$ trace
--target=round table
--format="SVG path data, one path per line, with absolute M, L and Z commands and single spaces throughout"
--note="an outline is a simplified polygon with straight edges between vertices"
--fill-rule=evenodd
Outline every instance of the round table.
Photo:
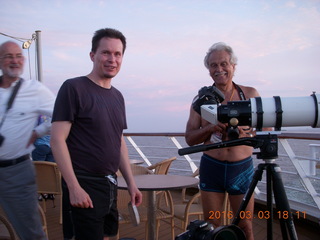
M 150 240 L 154 240 L 156 236 L 156 218 L 155 213 L 156 209 L 156 191 L 168 190 L 177 189 L 181 189 L 186 187 L 197 186 L 199 180 L 193 177 L 176 175 L 161 175 L 152 174 L 148 175 L 133 175 L 137 186 L 140 191 L 148 191 L 148 235 Z M 118 189 L 127 189 L 127 185 L 123 177 L 118 177 Z

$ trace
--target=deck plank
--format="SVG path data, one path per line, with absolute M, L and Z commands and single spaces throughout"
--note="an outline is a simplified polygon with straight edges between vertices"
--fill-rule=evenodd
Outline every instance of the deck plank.
M 59 200 L 60 196 L 57 196 L 55 201 L 56 207 L 54 208 L 49 199 L 47 202 L 47 210 L 46 214 L 48 227 L 49 240 L 63 240 L 62 230 L 62 226 L 59 222 L 59 214 L 60 202 Z M 134 238 L 137 240 L 145 240 L 145 223 L 141 223 L 138 227 L 135 227 L 130 224 L 120 224 L 120 238 L 129 237 Z M 304 225 L 299 225 L 295 227 L 298 234 L 298 240 L 313 240 L 318 239 L 320 233 L 319 226 L 315 228 L 311 226 L 311 229 Z M 267 239 L 266 220 L 255 218 L 253 221 L 253 228 L 255 239 L 260 240 Z M 160 233 L 159 240 L 166 240 L 170 239 L 171 232 L 168 224 L 162 222 L 160 226 Z M 274 240 L 281 240 L 282 238 L 279 221 L 274 221 Z M 175 202 L 180 201 L 180 192 L 174 191 L 172 195 Z M 175 230 L 175 235 L 177 235 L 183 231 L 177 228 Z M 180 224 L 177 219 L 174 224 Z M 112 240 L 116 240 L 113 237 Z

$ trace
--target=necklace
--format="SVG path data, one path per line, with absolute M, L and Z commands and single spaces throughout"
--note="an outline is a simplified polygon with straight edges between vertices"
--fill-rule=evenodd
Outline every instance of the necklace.
M 230 99 L 228 100 L 231 101 L 234 95 L 235 90 L 234 86 L 232 92 Z

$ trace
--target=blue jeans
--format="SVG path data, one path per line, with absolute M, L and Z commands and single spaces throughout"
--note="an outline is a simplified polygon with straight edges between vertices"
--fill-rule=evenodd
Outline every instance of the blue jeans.
M 35 161 L 44 161 L 55 162 L 54 159 L 52 152 L 50 147 L 46 145 L 35 145 L 36 148 L 32 151 L 32 159 Z

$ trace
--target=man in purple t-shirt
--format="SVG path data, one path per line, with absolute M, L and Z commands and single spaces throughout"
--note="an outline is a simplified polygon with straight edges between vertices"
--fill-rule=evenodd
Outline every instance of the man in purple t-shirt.
M 72 216 L 76 239 L 106 239 L 117 234 L 118 228 L 118 213 L 116 207 L 116 196 L 117 190 L 115 173 L 119 169 L 127 182 L 132 204 L 139 206 L 142 201 L 142 194 L 137 188 L 131 171 L 127 147 L 123 135 L 123 130 L 127 128 L 124 99 L 121 93 L 111 85 L 112 78 L 116 76 L 120 69 L 126 46 L 126 40 L 122 33 L 114 29 L 107 28 L 96 31 L 92 39 L 92 46 L 90 57 L 93 63 L 93 69 L 88 75 L 66 80 L 59 90 L 54 109 L 52 120 L 51 146 L 56 161 L 66 184 L 70 199 Z

